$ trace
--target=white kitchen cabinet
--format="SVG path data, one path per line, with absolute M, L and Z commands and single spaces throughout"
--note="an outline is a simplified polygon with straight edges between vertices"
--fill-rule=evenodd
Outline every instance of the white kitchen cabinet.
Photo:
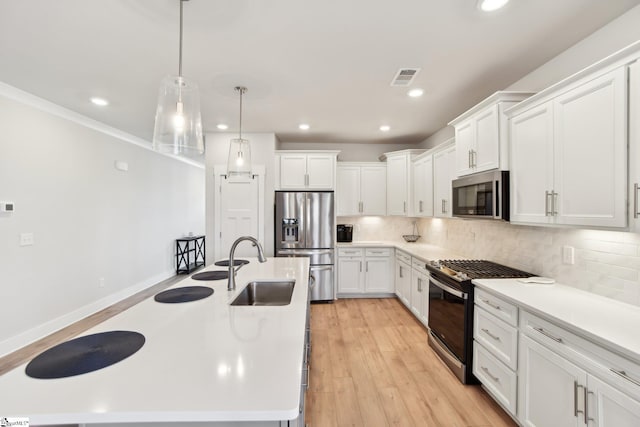
M 577 82 L 560 91 L 545 95 L 544 101 L 521 111 L 517 106 L 511 118 L 512 163 L 511 178 L 511 222 L 609 227 L 626 227 L 627 223 L 627 132 L 627 89 L 626 66 L 621 66 L 599 76 Z
M 608 384 L 593 376 L 589 376 L 587 396 L 588 402 L 586 406 L 587 410 L 587 419 L 592 420 L 589 425 L 594 425 L 600 427 L 635 427 L 640 426 L 640 401 L 631 398 Z
M 456 146 L 452 143 L 447 142 L 444 148 L 440 149 L 433 154 L 434 195 L 434 217 L 452 217 L 451 209 L 452 195 L 452 180 L 456 177 L 455 166 L 455 160 Z
M 411 163 L 416 156 L 425 151 L 423 150 L 402 150 L 383 154 L 387 164 L 387 215 L 404 216 L 409 216 L 413 212 L 412 207 L 413 198 L 411 194 L 413 188 L 412 184 Z
M 420 155 L 415 158 L 412 169 L 413 177 L 412 181 L 413 185 L 413 216 L 418 217 L 429 217 L 433 216 L 434 185 L 433 174 L 433 155 L 429 152 Z
M 411 312 L 426 326 L 428 325 L 428 316 L 429 302 L 428 298 L 429 286 L 429 274 L 425 267 L 425 263 L 413 257 L 411 274 L 410 307 Z
M 412 261 L 412 257 L 408 254 L 399 250 L 396 250 L 395 277 L 395 291 L 397 296 L 400 300 L 407 308 L 411 308 L 411 273 L 412 269 L 411 265 Z
M 640 231 L 640 147 L 640 62 L 635 62 L 629 66 L 629 168 L 630 166 L 629 174 L 630 178 L 629 185 L 629 211 L 630 227 L 631 231 Z
M 336 208 L 337 216 L 386 215 L 386 165 L 377 163 L 355 162 L 338 162 L 336 177 Z
M 392 272 L 393 268 L 393 248 L 338 248 L 338 297 L 354 297 L 387 296 L 394 294 L 394 285 Z
M 338 151 L 276 151 L 276 181 L 275 185 L 277 190 L 334 190 L 335 186 L 335 176 L 336 162 Z
M 508 132 L 507 118 L 504 114 L 505 110 L 532 95 L 532 93 L 524 92 L 496 92 L 449 123 L 455 130 L 456 152 L 456 172 L 458 176 L 463 176 L 493 169 L 507 170 L 509 161 Z

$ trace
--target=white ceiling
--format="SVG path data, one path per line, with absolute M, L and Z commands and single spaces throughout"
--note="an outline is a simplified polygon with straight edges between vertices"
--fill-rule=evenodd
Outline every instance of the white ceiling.
M 478 11 L 474 0 L 193 0 L 184 4 L 184 47 L 183 74 L 200 84 L 204 131 L 217 132 L 216 123 L 227 123 L 231 132 L 238 131 L 238 98 L 232 87 L 242 85 L 249 87 L 244 99 L 243 132 L 275 132 L 282 142 L 420 142 L 463 111 L 495 91 L 504 88 L 640 2 L 636 0 L 513 0 L 502 10 L 489 14 Z M 177 73 L 179 1 L 171 0 L 1 0 L 0 5 L 0 80 L 145 139 L 151 140 L 159 84 L 164 75 Z M 406 88 L 390 87 L 390 81 L 401 66 L 423 68 L 412 87 L 424 88 L 426 94 L 419 99 L 408 98 Z M 105 96 L 112 104 L 100 109 L 87 101 L 92 96 Z M 296 126 L 302 122 L 310 123 L 311 130 L 303 133 Z M 377 130 L 382 123 L 393 128 L 387 134 Z

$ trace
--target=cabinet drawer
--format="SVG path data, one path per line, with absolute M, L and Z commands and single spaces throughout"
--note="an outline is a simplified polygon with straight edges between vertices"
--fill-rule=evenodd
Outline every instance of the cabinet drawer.
M 398 250 L 396 250 L 396 258 L 399 260 L 408 264 L 411 264 L 412 260 L 412 257 L 408 254 Z
M 516 370 L 517 366 L 517 345 L 518 331 L 516 327 L 510 325 L 487 312 L 480 307 L 476 306 L 474 314 L 474 339 L 480 343 L 498 359 L 504 363 L 512 370 Z
M 474 301 L 476 305 L 481 307 L 487 311 L 510 325 L 514 326 L 518 326 L 518 308 L 514 305 L 480 288 L 476 287 L 475 290 L 475 297 Z
M 364 252 L 364 248 L 338 248 L 338 256 L 342 257 L 346 257 L 363 256 Z
M 418 258 L 413 257 L 412 260 L 412 267 L 422 272 L 423 273 L 427 274 L 429 273 L 425 266 L 426 262 Z
M 366 256 L 377 257 L 388 257 L 392 255 L 392 248 L 366 248 L 365 253 Z
M 497 359 L 490 354 L 481 344 L 474 342 L 474 349 L 473 373 L 497 401 L 514 416 L 516 412 L 517 378 L 516 373 L 508 368 Z

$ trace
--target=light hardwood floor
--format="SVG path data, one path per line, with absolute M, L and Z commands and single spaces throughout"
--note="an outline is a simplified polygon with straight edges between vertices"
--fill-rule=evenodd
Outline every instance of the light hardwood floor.
M 306 422 L 311 427 L 355 426 L 370 427 L 378 426 L 427 427 L 459 427 L 516 426 L 512 419 L 478 386 L 463 386 L 428 347 L 426 330 L 396 298 L 382 299 L 340 299 L 331 304 L 315 304 L 311 306 L 312 351 L 310 365 L 310 384 L 306 399 Z

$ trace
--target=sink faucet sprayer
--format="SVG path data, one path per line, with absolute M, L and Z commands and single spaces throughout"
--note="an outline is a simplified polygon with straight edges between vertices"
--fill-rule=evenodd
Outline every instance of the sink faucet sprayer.
M 258 240 L 253 237 L 249 236 L 242 236 L 236 240 L 232 245 L 230 251 L 229 258 L 228 291 L 235 290 L 236 286 L 235 281 L 235 277 L 236 271 L 234 268 L 234 256 L 235 250 L 237 246 L 240 242 L 244 240 L 248 240 L 252 242 L 254 247 L 255 245 L 258 250 L 258 260 L 262 263 L 266 262 L 266 258 L 264 254 L 263 249 L 261 245 Z

